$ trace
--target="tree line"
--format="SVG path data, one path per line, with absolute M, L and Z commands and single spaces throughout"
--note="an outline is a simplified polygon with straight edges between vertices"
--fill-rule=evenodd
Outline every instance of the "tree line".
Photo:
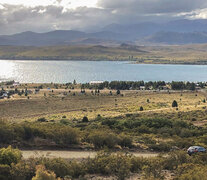
M 81 84 L 81 88 L 84 89 L 99 89 L 101 90 L 105 88 L 109 89 L 118 90 L 138 90 L 142 89 L 149 90 L 156 90 L 160 89 L 160 90 L 164 89 L 181 90 L 192 90 L 192 91 L 196 89 L 196 87 L 203 88 L 206 86 L 206 83 L 200 82 L 199 83 L 189 82 L 177 81 L 179 82 L 174 81 L 167 83 L 164 81 L 151 81 L 147 82 L 141 81 L 110 81 L 112 82 L 105 81 L 105 82 L 98 84 L 93 84 L 87 83 Z

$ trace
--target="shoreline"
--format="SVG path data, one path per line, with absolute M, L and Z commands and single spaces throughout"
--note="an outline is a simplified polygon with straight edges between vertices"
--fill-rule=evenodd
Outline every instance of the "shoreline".
M 202 65 L 206 66 L 207 65 L 207 61 L 203 61 L 203 63 L 201 62 L 197 63 L 196 61 L 194 62 L 179 62 L 181 61 L 168 62 L 164 61 L 166 62 L 139 62 L 139 60 L 118 60 L 102 59 L 98 60 L 98 59 L 91 60 L 93 59 L 51 59 L 41 59 L 23 58 L 13 58 L 15 59 L 9 58 L 1 58 L 0 56 L 0 61 L 36 61 L 40 62 L 49 61 L 56 61 L 63 62 L 67 61 L 70 62 L 74 61 L 81 62 L 99 62 L 123 62 L 131 64 L 144 65 Z

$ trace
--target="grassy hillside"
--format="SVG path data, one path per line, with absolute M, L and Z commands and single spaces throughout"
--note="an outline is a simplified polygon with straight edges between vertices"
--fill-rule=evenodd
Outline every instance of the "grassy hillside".
M 129 56 L 137 56 L 135 57 L 141 56 L 146 53 L 137 49 L 130 50 L 130 49 L 123 47 L 114 48 L 116 47 L 93 46 L 62 46 L 40 47 L 23 47 L 5 46 L 1 46 L 0 49 L 0 58 L 13 59 L 37 59 L 60 60 L 58 59 L 65 60 L 129 60 Z
M 0 59 L 16 59 L 53 60 L 132 60 L 138 63 L 143 63 L 166 64 L 207 64 L 207 44 L 188 45 L 176 46 L 140 46 L 126 45 L 127 44 L 115 47 L 81 45 L 83 46 L 59 46 L 37 47 L 28 47 L 6 46 L 0 46 Z

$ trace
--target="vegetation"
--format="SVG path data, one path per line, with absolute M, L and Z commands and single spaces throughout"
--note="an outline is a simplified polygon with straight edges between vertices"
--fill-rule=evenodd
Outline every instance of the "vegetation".
M 0 149 L 0 179 L 16 180 L 47 179 L 90 179 L 91 176 L 105 176 L 123 180 L 133 176 L 137 179 L 165 179 L 167 176 L 175 179 L 187 179 L 204 177 L 206 173 L 207 162 L 205 154 L 197 154 L 190 156 L 185 152 L 189 146 L 196 145 L 207 147 L 206 135 L 207 131 L 206 120 L 206 102 L 205 83 L 192 83 L 174 82 L 170 83 L 160 82 L 105 82 L 97 85 L 72 83 L 62 84 L 22 84 L 18 87 L 13 88 L 13 82 L 2 83 L 2 92 L 14 91 L 9 98 L 0 99 L 1 110 L 0 129 L 0 146 L 5 148 Z M 22 149 L 71 149 L 101 151 L 94 158 L 80 159 L 75 160 L 55 158 L 48 159 L 43 157 L 39 158 L 23 159 L 21 152 L 17 149 L 11 147 Z M 129 153 L 132 151 L 139 152 L 141 151 L 150 153 L 155 152 L 163 153 L 156 157 L 145 158 L 137 157 Z M 150 91 L 140 90 L 143 86 Z M 25 91 L 30 98 L 25 97 Z M 198 90 L 193 90 L 193 86 Z
M 206 154 L 196 154 L 192 156 L 187 155 L 184 151 L 177 151 L 171 152 L 166 155 L 161 155 L 157 157 L 150 158 L 136 157 L 130 154 L 120 153 L 114 153 L 107 151 L 102 151 L 97 154 L 95 158 L 89 158 L 81 161 L 75 160 L 69 160 L 58 158 L 49 159 L 44 157 L 33 159 L 20 159 L 17 161 L 13 160 L 11 164 L 9 163 L 0 164 L 1 179 L 13 180 L 31 180 L 54 180 L 82 178 L 86 179 L 87 175 L 94 175 L 115 176 L 118 180 L 123 180 L 133 175 L 143 179 L 165 179 L 166 176 L 173 178 L 177 180 L 181 180 L 202 179 L 206 174 L 206 169 L 207 163 Z M 10 153 L 12 157 L 16 155 L 16 153 Z M 6 147 L 5 151 L 11 151 L 11 148 L 7 149 Z
M 109 60 L 111 61 L 118 60 L 137 61 L 137 63 L 170 64 L 206 64 L 207 49 L 206 44 L 189 45 L 173 46 L 153 46 L 149 47 L 145 46 L 134 46 L 125 44 L 120 46 L 115 47 L 99 46 L 86 45 L 80 46 L 60 46 L 40 47 L 6 46 L 0 46 L 0 59 L 23 59 L 27 60 L 29 59 L 34 60 L 38 59 L 47 60 Z
M 200 88 L 204 88 L 205 85 L 206 84 L 201 82 L 196 84 L 192 82 L 176 82 L 174 81 L 170 83 L 167 83 L 163 81 L 157 81 L 153 82 L 151 81 L 147 82 L 141 81 L 115 81 L 109 82 L 105 81 L 105 82 L 98 84 L 88 84 L 90 83 L 83 84 L 80 86 L 84 89 L 103 89 L 105 88 L 110 89 L 117 90 L 116 94 L 118 95 L 120 94 L 120 90 L 139 90 L 143 87 L 147 90 L 188 90 L 194 91 L 196 88 L 196 86 Z
M 178 107 L 178 105 L 177 101 L 174 100 L 172 104 L 172 107 Z

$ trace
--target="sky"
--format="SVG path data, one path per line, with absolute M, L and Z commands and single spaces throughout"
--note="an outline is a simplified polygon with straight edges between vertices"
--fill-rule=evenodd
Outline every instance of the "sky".
M 67 30 L 97 31 L 103 27 L 113 23 L 124 24 L 134 24 L 147 21 L 156 22 L 170 21 L 180 19 L 207 19 L 207 0 L 0 0 L 0 34 L 12 34 L 26 31 L 43 32 L 62 29 Z

